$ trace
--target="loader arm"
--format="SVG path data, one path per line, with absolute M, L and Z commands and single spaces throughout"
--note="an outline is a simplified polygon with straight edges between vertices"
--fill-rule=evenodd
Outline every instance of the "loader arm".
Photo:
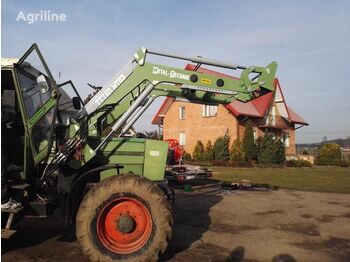
M 207 104 L 226 104 L 231 102 L 236 99 L 245 102 L 249 101 L 260 95 L 260 93 L 274 90 L 273 83 L 275 76 L 277 65 L 275 61 L 264 67 L 252 66 L 248 67 L 195 57 L 188 57 L 148 50 L 142 47 L 138 52 L 134 54 L 134 59 L 131 61 L 120 71 L 91 99 L 77 115 L 77 119 L 89 118 L 88 136 L 101 135 L 102 130 L 112 125 L 111 130 L 100 145 L 94 150 L 95 152 L 103 146 L 113 134 L 114 132 L 118 132 L 121 137 L 136 121 L 153 101 L 160 96 L 167 96 L 186 99 L 192 102 Z M 218 77 L 213 75 L 145 62 L 148 54 L 168 57 L 197 63 L 197 66 L 206 65 L 236 70 L 242 70 L 240 79 L 235 79 L 227 77 Z
M 274 90 L 273 85 L 277 67 L 277 63 L 273 62 L 265 67 L 251 66 L 249 67 L 196 57 L 189 57 L 149 50 L 142 48 L 134 56 L 132 60 L 128 63 L 92 97 L 78 113 L 75 117 L 75 122 L 70 125 L 69 138 L 62 150 L 57 152 L 50 162 L 51 169 L 43 174 L 42 179 L 51 174 L 60 166 L 69 161 L 78 147 L 82 147 L 84 152 L 83 161 L 78 161 L 78 167 L 83 166 L 96 156 L 98 151 L 105 152 L 112 137 L 124 135 L 157 97 L 166 96 L 185 99 L 191 102 L 206 104 L 227 104 L 236 99 L 245 102 L 249 101 L 261 95 Z M 223 76 L 217 76 L 196 71 L 191 71 L 168 66 L 150 63 L 146 59 L 149 55 L 153 55 L 188 61 L 196 64 L 196 69 L 203 65 L 208 65 L 216 67 L 242 71 L 239 79 Z M 86 143 L 87 138 L 96 140 L 97 144 Z M 120 150 L 113 147 L 112 152 Z

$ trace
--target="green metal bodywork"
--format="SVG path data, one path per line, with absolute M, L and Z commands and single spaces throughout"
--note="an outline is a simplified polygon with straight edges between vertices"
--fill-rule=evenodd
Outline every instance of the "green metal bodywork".
M 144 139 L 130 138 L 114 138 L 109 141 L 108 145 L 91 160 L 91 163 L 95 163 L 96 165 L 118 164 L 123 166 L 122 173 L 133 173 L 141 175 L 153 181 L 162 181 L 164 178 L 164 169 L 167 155 L 168 145 L 162 141 Z M 107 170 L 100 173 L 101 179 L 103 179 L 111 175 L 115 175 L 115 170 Z M 100 139 L 89 139 L 88 143 L 90 147 L 96 146 Z M 86 156 L 90 152 L 84 152 Z M 84 150 L 89 150 L 87 146 Z

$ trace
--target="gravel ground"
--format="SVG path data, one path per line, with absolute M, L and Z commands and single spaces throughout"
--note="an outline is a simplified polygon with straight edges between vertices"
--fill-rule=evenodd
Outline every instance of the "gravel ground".
M 161 261 L 289 261 L 350 261 L 350 194 L 319 193 L 285 190 L 261 191 L 239 191 L 225 192 L 218 190 L 218 186 L 214 184 L 201 186 L 194 186 L 193 191 L 188 193 L 178 190 L 174 210 L 175 227 L 172 239 L 165 254 L 161 257 Z M 20 222 L 21 231 L 10 241 L 2 240 L 2 261 L 86 261 L 80 252 L 79 247 L 75 239 L 73 230 L 66 228 L 56 215 L 50 219 L 25 219 Z

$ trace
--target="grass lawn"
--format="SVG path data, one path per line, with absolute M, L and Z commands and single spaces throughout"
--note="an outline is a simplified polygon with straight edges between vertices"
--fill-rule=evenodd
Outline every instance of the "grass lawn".
M 246 179 L 254 183 L 259 183 L 272 185 L 280 188 L 300 190 L 323 192 L 346 193 L 350 193 L 350 168 L 332 167 L 293 168 L 242 168 L 220 167 L 212 167 L 214 173 L 213 178 L 218 180 L 231 181 Z

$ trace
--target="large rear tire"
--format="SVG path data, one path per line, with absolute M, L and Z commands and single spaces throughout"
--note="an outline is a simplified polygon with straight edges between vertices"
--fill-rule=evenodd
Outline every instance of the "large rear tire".
M 80 206 L 77 217 L 76 226 L 76 235 L 84 254 L 92 261 L 103 261 L 103 262 L 120 260 L 129 261 L 156 261 L 165 250 L 171 237 L 173 220 L 170 206 L 159 186 L 152 182 L 139 176 L 131 174 L 109 177 L 94 186 L 85 196 Z

